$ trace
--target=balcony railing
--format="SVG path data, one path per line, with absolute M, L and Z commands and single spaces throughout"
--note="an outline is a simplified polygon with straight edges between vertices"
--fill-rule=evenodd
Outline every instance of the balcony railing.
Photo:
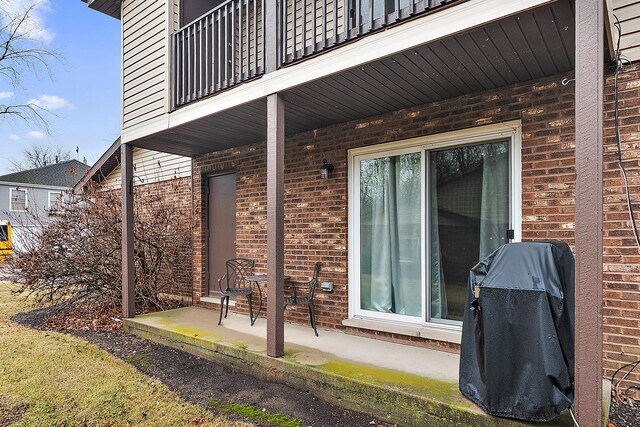
M 264 52 L 263 48 L 264 32 L 264 0 L 229 0 L 177 31 L 173 36 L 172 50 L 174 103 L 176 107 L 225 89 L 264 73 Z
M 265 51 L 263 42 L 266 38 L 265 29 L 265 0 L 229 0 L 177 31 L 173 36 L 172 50 L 173 106 L 178 107 L 265 73 Z M 395 23 L 450 3 L 457 3 L 465 0 L 269 0 L 267 8 L 277 6 L 277 25 L 267 31 L 277 32 L 276 66 L 281 67 Z
M 400 21 L 441 6 L 455 0 L 281 0 L 286 7 L 282 7 L 280 19 L 282 23 L 280 39 L 283 45 L 280 49 L 280 64 L 288 64 L 339 44 Z

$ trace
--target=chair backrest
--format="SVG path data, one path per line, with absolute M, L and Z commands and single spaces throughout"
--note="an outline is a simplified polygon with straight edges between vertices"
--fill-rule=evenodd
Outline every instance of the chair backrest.
M 313 275 L 313 276 L 309 283 L 309 293 L 312 300 L 314 295 L 314 294 L 317 283 L 317 278 L 318 278 L 321 267 L 321 262 L 316 262 L 314 266 Z
M 247 276 L 253 275 L 253 270 L 255 261 L 253 259 L 243 258 L 234 258 L 226 261 L 226 271 L 227 289 L 232 288 L 246 288 L 252 286 L 246 279 Z

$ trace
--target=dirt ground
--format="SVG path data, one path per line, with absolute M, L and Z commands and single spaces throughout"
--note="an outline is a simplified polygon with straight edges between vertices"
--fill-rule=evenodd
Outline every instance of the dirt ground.
M 640 409 L 636 406 L 632 406 L 620 404 L 613 402 L 610 409 L 609 426 L 612 427 L 640 427 Z
M 224 366 L 192 355 L 185 352 L 154 343 L 118 330 L 109 332 L 88 330 L 80 331 L 68 331 L 63 331 L 80 337 L 100 347 L 115 356 L 132 364 L 143 373 L 159 380 L 186 400 L 216 412 L 211 402 L 231 402 L 261 408 L 269 412 L 283 414 L 303 420 L 302 426 L 331 427 L 390 426 L 366 415 L 337 407 L 315 397 L 308 392 L 297 390 L 286 385 L 264 381 L 243 373 L 231 370 Z M 36 310 L 14 316 L 13 320 L 25 326 L 39 329 L 48 316 L 47 310 Z M 252 422 L 237 414 L 223 413 L 225 417 Z

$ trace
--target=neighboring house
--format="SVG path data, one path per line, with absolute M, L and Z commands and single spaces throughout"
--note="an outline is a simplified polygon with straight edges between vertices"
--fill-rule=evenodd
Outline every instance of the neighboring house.
M 165 153 L 137 148 L 132 151 L 135 174 L 133 181 L 138 193 L 143 191 L 148 195 L 160 197 L 177 213 L 182 213 L 186 222 L 190 220 L 192 213 L 191 166 L 191 158 Z M 120 148 L 121 142 L 119 137 L 105 152 L 100 158 L 77 183 L 73 189 L 74 194 L 80 194 L 89 190 L 96 191 L 119 191 L 121 187 L 121 167 Z M 171 266 L 174 271 L 176 282 L 171 284 L 168 293 L 191 300 L 192 290 L 192 262 L 193 254 L 190 244 L 188 250 L 179 258 L 183 261 Z
M 577 405 L 582 426 L 599 424 L 601 379 L 625 363 L 640 358 L 639 252 L 630 229 L 622 179 L 616 167 L 616 142 L 614 136 L 614 73 L 603 65 L 614 57 L 617 39 L 613 15 L 621 19 L 623 56 L 631 62 L 620 75 L 623 158 L 637 158 L 640 48 L 636 31 L 640 22 L 640 2 L 616 0 L 517 0 L 352 0 L 226 1 L 174 0 L 85 0 L 89 6 L 121 20 L 123 52 L 122 171 L 124 181 L 133 179 L 132 150 L 136 147 L 193 157 L 194 240 L 193 303 L 211 305 L 227 257 L 242 256 L 256 259 L 260 270 L 270 272 L 269 298 L 280 298 L 282 268 L 296 279 L 307 277 L 315 261 L 323 261 L 322 279 L 335 282 L 333 293 L 321 294 L 315 307 L 319 326 L 378 337 L 458 350 L 465 286 L 463 277 L 473 264 L 505 241 L 563 239 L 575 249 L 577 260 Z M 272 307 L 269 316 L 268 355 L 283 355 L 282 321 Z M 124 269 L 124 316 L 133 316 L 130 295 L 134 278 Z M 126 227 L 131 220 L 131 196 L 124 191 L 124 243 L 130 247 L 133 237 Z M 335 167 L 326 180 L 318 178 L 325 158 Z M 307 322 L 303 312 L 287 311 L 286 318 L 293 322 Z M 635 160 L 626 166 L 634 177 L 639 171 Z M 130 266 L 133 254 L 124 252 L 124 264 Z M 640 198 L 633 180 L 634 204 Z M 465 198 L 446 197 L 463 191 Z
M 49 215 L 67 199 L 69 191 L 83 177 L 89 166 L 77 160 L 68 160 L 38 168 L 26 170 L 0 176 L 0 221 L 8 220 L 12 228 L 13 240 L 13 248 L 20 250 L 24 245 L 24 239 L 30 233 L 35 232 L 48 221 Z

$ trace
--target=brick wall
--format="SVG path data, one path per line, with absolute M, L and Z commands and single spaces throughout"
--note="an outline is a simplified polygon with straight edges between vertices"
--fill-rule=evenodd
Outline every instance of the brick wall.
M 531 83 L 514 85 L 497 90 L 466 96 L 295 135 L 287 139 L 285 158 L 285 264 L 295 279 L 307 279 L 316 260 L 324 261 L 320 279 L 335 281 L 334 293 L 318 293 L 317 318 L 320 327 L 341 328 L 341 321 L 348 317 L 347 260 L 347 149 L 517 119 L 522 120 L 522 220 L 523 240 L 562 239 L 574 246 L 575 187 L 574 92 L 573 84 L 563 87 L 560 83 L 565 76 L 561 75 Z M 605 375 L 625 362 L 640 359 L 640 253 L 633 243 L 620 175 L 617 169 L 613 131 L 613 97 L 612 78 L 608 75 L 606 90 L 605 121 L 604 308 Z M 232 170 L 237 173 L 237 233 L 238 255 L 256 259 L 259 271 L 266 269 L 266 177 L 265 144 L 258 144 L 197 157 L 194 161 L 194 302 L 206 292 L 204 264 L 205 250 L 202 225 L 204 221 L 203 176 L 213 172 Z M 639 156 L 640 124 L 640 66 L 633 66 L 622 77 L 622 129 L 626 162 L 636 200 L 640 200 Z M 337 167 L 328 181 L 316 179 L 324 157 Z M 406 339 L 429 345 L 443 345 L 424 340 L 371 331 L 358 331 L 385 339 Z M 307 313 L 303 310 L 287 310 L 287 320 L 308 323 Z
M 498 90 L 466 96 L 295 135 L 287 139 L 285 154 L 285 261 L 287 272 L 299 280 L 307 279 L 316 260 L 322 260 L 321 280 L 335 281 L 334 293 L 318 293 L 317 320 L 320 327 L 342 328 L 341 321 L 348 317 L 347 270 L 348 227 L 347 222 L 347 149 L 517 119 L 522 119 L 523 213 L 523 238 L 527 240 L 557 238 L 573 243 L 574 213 L 574 167 L 573 86 L 561 86 L 562 75 L 530 84 L 519 84 Z M 203 174 L 233 169 L 237 174 L 237 233 L 238 255 L 257 259 L 257 270 L 266 270 L 266 180 L 265 143 L 205 155 L 194 159 L 194 302 L 206 292 L 205 273 L 204 269 L 206 256 L 202 228 L 204 223 Z M 329 180 L 318 180 L 319 169 L 325 157 L 336 166 Z M 287 310 L 287 319 L 307 323 L 309 317 L 303 307 L 299 310 Z M 375 333 L 382 338 L 395 338 L 391 334 Z
M 134 204 L 144 198 L 151 201 L 160 200 L 178 216 L 184 220 L 184 233 L 188 234 L 191 229 L 192 201 L 191 177 L 186 177 L 162 181 L 149 184 L 136 185 L 135 189 Z M 171 295 L 190 298 L 192 294 L 192 272 L 193 258 L 192 239 L 187 238 L 180 242 L 176 242 L 176 246 L 172 248 L 176 250 L 173 264 L 166 266 L 172 272 L 163 272 L 160 276 L 161 280 L 168 278 L 162 285 L 164 292 Z
M 604 245 L 603 252 L 604 306 L 603 310 L 604 354 L 605 375 L 609 377 L 620 365 L 640 359 L 640 253 L 632 233 L 622 176 L 618 168 L 614 120 L 614 80 L 612 75 L 608 75 L 605 86 L 604 155 Z M 626 68 L 620 76 L 620 116 L 623 157 L 629 180 L 631 196 L 637 219 L 640 212 L 640 78 L 640 63 Z M 637 384 L 640 380 L 640 372 L 636 371 L 636 375 L 630 378 Z

